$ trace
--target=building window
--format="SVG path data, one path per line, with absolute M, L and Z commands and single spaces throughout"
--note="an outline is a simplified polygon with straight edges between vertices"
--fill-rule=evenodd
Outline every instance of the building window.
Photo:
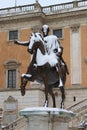
M 19 84 L 20 80 L 19 76 L 20 77 L 19 71 L 20 67 L 20 63 L 15 60 L 11 60 L 4 63 L 5 69 L 5 73 L 6 71 L 5 75 L 5 79 L 6 83 L 5 81 L 6 85 L 6 88 L 17 88 Z
M 57 30 L 53 30 L 53 34 L 57 36 L 58 38 L 62 38 L 63 36 L 63 34 L 62 29 L 55 29 Z
M 12 70 L 8 70 L 8 77 L 7 75 L 8 81 L 8 86 L 6 87 L 11 88 L 16 88 L 16 69 Z
M 14 31 L 9 31 L 9 40 L 14 40 L 18 39 L 18 30 L 12 30 Z

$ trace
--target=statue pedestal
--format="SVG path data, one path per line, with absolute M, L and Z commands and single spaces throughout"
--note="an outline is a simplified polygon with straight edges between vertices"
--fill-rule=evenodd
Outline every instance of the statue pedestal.
M 73 117 L 75 114 L 73 112 L 62 109 L 54 108 L 36 107 L 31 107 L 33 108 L 28 108 L 24 109 L 19 112 L 20 115 L 25 117 L 27 119 L 26 124 L 27 122 L 27 130 L 68 130 L 68 123 L 71 117 Z

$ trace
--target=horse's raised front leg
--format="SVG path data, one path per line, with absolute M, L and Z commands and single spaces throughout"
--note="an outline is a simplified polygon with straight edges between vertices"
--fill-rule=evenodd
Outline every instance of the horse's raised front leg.
M 28 66 L 26 74 L 22 74 L 21 79 L 21 86 L 20 84 L 21 91 L 21 95 L 24 96 L 25 94 L 25 88 L 27 84 L 28 80 L 26 77 L 27 74 L 29 78 L 30 77 L 32 76 L 29 74 L 28 75 L 29 71 L 29 66 Z
M 21 87 L 21 93 L 23 97 L 25 94 L 25 88 L 27 84 L 28 81 L 34 81 L 34 77 L 30 74 L 22 74 L 21 79 L 21 84 L 20 89 Z
M 64 106 L 65 94 L 64 86 L 60 87 L 60 89 L 62 96 L 61 95 L 62 99 L 61 104 L 61 108 L 64 109 Z

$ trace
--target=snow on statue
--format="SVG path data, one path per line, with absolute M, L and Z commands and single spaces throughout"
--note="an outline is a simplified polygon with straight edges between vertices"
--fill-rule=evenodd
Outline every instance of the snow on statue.
M 21 45 L 28 46 L 28 52 L 32 54 L 33 55 L 31 63 L 30 63 L 28 68 L 26 74 L 22 74 L 21 79 L 21 87 L 20 85 L 22 96 L 26 95 L 25 94 L 25 88 L 28 81 L 33 81 L 35 80 L 39 82 L 44 84 L 45 88 L 45 101 L 44 106 L 48 107 L 48 92 L 52 97 L 53 103 L 53 107 L 56 107 L 55 98 L 55 96 L 52 89 L 54 87 L 59 87 L 61 92 L 62 98 L 61 104 L 61 108 L 65 107 L 64 106 L 65 92 L 64 87 L 66 80 L 66 75 L 68 72 L 67 66 L 64 61 L 62 57 L 62 53 L 63 49 L 58 41 L 57 37 L 53 35 L 48 35 L 49 33 L 49 29 L 48 25 L 43 25 L 42 29 L 43 35 L 42 37 L 42 34 L 37 32 L 38 33 L 33 32 L 31 35 L 30 40 L 25 42 L 15 41 L 16 44 Z

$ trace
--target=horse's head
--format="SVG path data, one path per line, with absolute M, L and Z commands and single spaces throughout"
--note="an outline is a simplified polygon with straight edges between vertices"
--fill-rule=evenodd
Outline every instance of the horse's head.
M 30 38 L 28 51 L 32 54 L 33 53 L 39 48 L 42 53 L 45 54 L 44 43 L 43 45 L 44 42 L 42 37 L 40 33 L 32 33 Z

